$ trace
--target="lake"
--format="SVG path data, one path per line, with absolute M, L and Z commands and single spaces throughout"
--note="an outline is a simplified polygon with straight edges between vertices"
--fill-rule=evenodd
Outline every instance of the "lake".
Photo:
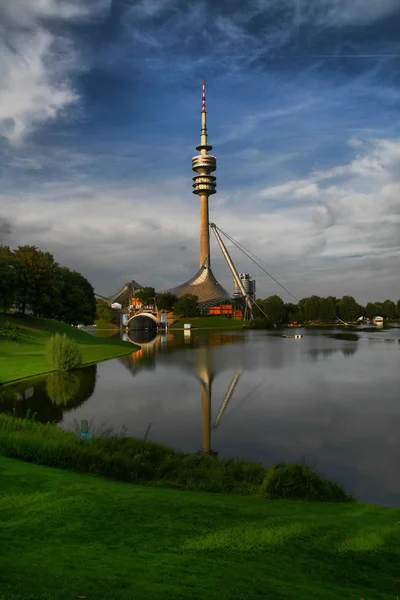
M 341 328 L 296 330 L 304 335 L 302 339 L 283 338 L 281 334 L 294 335 L 294 330 L 278 331 L 193 331 L 187 335 L 182 331 L 144 338 L 142 332 L 132 332 L 142 347 L 137 353 L 88 367 L 64 376 L 56 373 L 0 389 L 0 411 L 11 411 L 23 417 L 29 408 L 41 422 L 55 421 L 69 430 L 82 419 L 92 420 L 95 428 L 113 427 L 118 433 L 124 426 L 128 435 L 149 439 L 188 452 L 217 452 L 220 457 L 238 457 L 264 463 L 289 462 L 304 458 L 325 474 L 338 480 L 361 501 L 388 506 L 400 506 L 400 404 L 399 399 L 400 327 Z

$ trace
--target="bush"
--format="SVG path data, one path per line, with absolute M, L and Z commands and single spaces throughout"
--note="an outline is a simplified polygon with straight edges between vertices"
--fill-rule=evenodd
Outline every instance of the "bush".
M 325 501 L 340 502 L 353 500 L 353 498 L 345 492 L 342 485 L 334 481 L 332 481 L 317 473 L 314 467 L 303 462 L 298 462 L 292 465 L 281 464 L 271 468 L 268 470 L 261 488 L 262 496 L 269 499 L 289 499 L 319 501 Z
M 0 328 L 0 339 L 3 339 L 16 340 L 21 338 L 22 333 L 20 328 L 14 324 L 7 321 L 3 323 L 3 324 Z
M 79 368 L 82 364 L 82 355 L 79 346 L 70 338 L 65 334 L 62 335 L 56 334 L 50 338 L 48 345 L 48 359 L 50 364 L 55 370 L 62 371 L 67 371 L 72 369 Z

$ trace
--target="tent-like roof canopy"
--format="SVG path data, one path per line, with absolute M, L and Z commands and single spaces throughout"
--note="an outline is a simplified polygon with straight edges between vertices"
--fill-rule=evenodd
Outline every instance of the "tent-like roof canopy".
M 186 282 L 166 291 L 175 294 L 178 298 L 186 294 L 192 294 L 197 296 L 200 308 L 205 308 L 213 306 L 222 302 L 230 301 L 230 295 L 217 281 L 210 267 L 209 268 L 205 263 L 194 276 Z

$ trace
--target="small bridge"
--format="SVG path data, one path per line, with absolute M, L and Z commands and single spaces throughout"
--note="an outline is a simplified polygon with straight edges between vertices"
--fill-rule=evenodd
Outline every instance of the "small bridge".
M 131 316 L 128 321 L 128 328 L 132 330 L 157 330 L 162 326 L 156 315 L 152 312 L 145 309 L 141 309 Z

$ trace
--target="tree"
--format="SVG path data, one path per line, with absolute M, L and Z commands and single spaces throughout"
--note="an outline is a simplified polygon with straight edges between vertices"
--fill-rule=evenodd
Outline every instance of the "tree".
M 23 314 L 28 307 L 35 316 L 42 316 L 51 317 L 54 313 L 54 304 L 60 299 L 60 292 L 57 274 L 58 264 L 54 261 L 54 257 L 48 252 L 43 252 L 39 250 L 34 246 L 20 246 L 14 253 L 14 260 L 17 283 L 16 303 Z
M 321 298 L 318 296 L 313 295 L 313 296 L 306 298 L 304 302 L 303 309 L 304 319 L 308 321 L 317 321 L 321 320 Z
M 151 305 L 154 301 L 155 293 L 155 289 L 152 287 L 144 287 L 134 292 L 135 293 L 135 297 L 139 299 L 144 306 Z
M 319 319 L 324 323 L 328 323 L 336 320 L 336 299 L 333 297 L 327 297 L 325 298 L 321 298 L 320 307 L 320 314 Z
M 168 311 L 173 309 L 174 305 L 177 300 L 177 296 L 176 295 L 169 292 L 163 292 L 165 293 L 160 293 L 157 297 L 157 305 L 160 310 L 166 310 Z
M 80 323 L 87 325 L 91 325 L 95 320 L 97 307 L 93 287 L 85 277 L 76 271 L 71 271 L 65 267 L 58 268 L 58 274 L 61 284 L 61 294 L 59 311 L 57 317 L 61 320 L 73 325 Z M 114 314 L 111 311 L 113 319 Z
M 358 304 L 352 296 L 343 296 L 339 301 L 338 305 L 338 309 L 340 318 L 344 321 L 355 321 L 361 316 L 363 312 L 363 308 Z
M 96 302 L 96 315 L 98 320 L 103 321 L 109 323 L 114 319 L 114 314 L 107 301 L 106 300 L 98 299 Z
M 262 305 L 264 312 L 271 318 L 274 323 L 278 323 L 281 322 L 284 316 L 284 303 L 282 299 L 277 295 L 273 295 L 263 300 Z
M 396 306 L 396 315 L 399 319 L 400 317 L 400 299 L 399 299 Z
M 14 262 L 14 255 L 11 249 L 7 246 L 0 246 L 0 310 L 7 311 L 12 305 L 15 299 L 17 290 L 17 281 Z
M 198 307 L 197 308 L 198 302 L 198 296 L 191 294 L 185 294 L 175 303 L 174 308 L 174 314 L 179 317 L 192 317 L 197 315 Z
M 388 299 L 383 302 L 382 307 L 382 316 L 383 316 L 390 319 L 390 318 L 394 318 L 396 314 L 396 306 L 394 302 Z
M 299 306 L 293 303 L 285 303 L 284 308 L 284 320 L 287 324 L 290 321 L 297 321 L 299 317 Z
M 365 310 L 367 317 L 371 319 L 379 315 L 382 311 L 382 305 L 379 303 L 373 302 L 369 302 L 366 306 Z

